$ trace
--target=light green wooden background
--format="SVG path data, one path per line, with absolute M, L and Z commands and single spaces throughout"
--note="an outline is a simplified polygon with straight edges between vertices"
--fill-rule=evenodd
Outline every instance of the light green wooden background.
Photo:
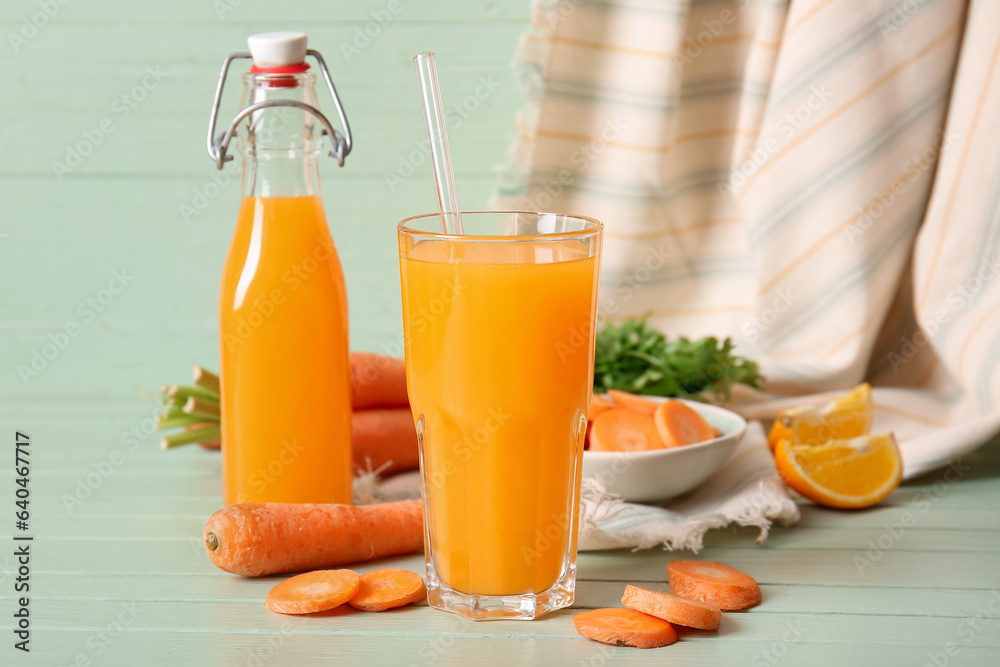
M 434 208 L 427 164 L 392 192 L 384 179 L 422 138 L 410 57 L 421 49 L 437 50 L 448 104 L 463 103 L 484 78 L 500 85 L 452 134 L 465 207 L 484 206 L 494 183 L 494 167 L 505 160 L 522 96 L 509 65 L 528 16 L 527 0 L 409 2 L 349 64 L 340 51 L 389 1 L 324 2 L 209 0 L 4 0 L 0 13 L 3 102 L 0 107 L 0 441 L 9 446 L 16 428 L 32 433 L 33 652 L 27 657 L 12 650 L 12 460 L 3 452 L 0 462 L 0 665 L 99 665 L 518 664 L 861 665 L 995 665 L 1000 651 L 1000 619 L 971 627 L 974 616 L 1000 606 L 1000 449 L 995 445 L 976 452 L 960 482 L 949 485 L 939 471 L 908 484 L 877 510 L 848 514 L 806 506 L 799 526 L 776 530 L 763 546 L 754 545 L 752 531 L 717 531 L 700 557 L 732 563 L 761 579 L 767 603 L 747 614 L 727 615 L 720 636 L 688 632 L 678 645 L 659 651 L 603 647 L 576 637 L 567 610 L 537 623 L 472 624 L 419 606 L 387 614 L 288 619 L 265 612 L 261 601 L 274 580 L 247 581 L 221 573 L 204 557 L 199 536 L 205 520 L 220 504 L 219 455 L 194 448 L 164 454 L 151 433 L 152 393 L 161 383 L 185 379 L 188 364 L 216 362 L 215 313 L 218 281 L 236 210 L 239 185 L 226 186 L 187 224 L 179 211 L 210 184 L 215 171 L 203 148 L 208 108 L 222 56 L 243 47 L 246 34 L 271 29 L 304 29 L 328 58 L 351 118 L 358 146 L 344 170 L 323 164 L 325 202 L 348 276 L 354 345 L 378 350 L 398 339 L 400 327 L 394 225 L 400 218 Z M 578 607 L 616 606 L 625 582 L 661 586 L 668 554 L 585 554 L 581 559 Z M 51 165 L 107 118 L 115 129 L 61 182 Z M 81 331 L 27 384 L 16 371 L 70 322 Z M 125 119 L 114 102 L 140 84 L 150 66 L 168 74 Z M 59 12 L 16 52 L 8 37 L 45 4 Z M 79 305 L 100 296 L 117 269 L 135 278 L 92 319 Z M 897 525 L 909 512 L 918 521 L 900 534 Z M 396 562 L 421 572 L 419 556 Z M 214 8 L 236 6 L 220 18 Z
M 216 303 L 219 280 L 240 197 L 236 178 L 187 223 L 180 206 L 194 206 L 197 191 L 214 193 L 214 167 L 204 148 L 209 108 L 223 56 L 246 48 L 245 36 L 268 29 L 307 30 L 311 45 L 325 53 L 352 124 L 356 147 L 342 170 L 330 159 L 322 165 L 324 200 L 348 280 L 354 346 L 376 350 L 396 340 L 401 332 L 395 225 L 402 217 L 435 209 L 430 169 L 420 154 L 416 174 L 391 188 L 386 177 L 415 151 L 423 135 L 411 57 L 422 49 L 437 51 L 446 105 L 472 109 L 453 131 L 455 162 L 465 208 L 484 207 L 494 185 L 494 167 L 505 160 L 522 94 L 510 65 L 517 41 L 528 20 L 528 0 L 354 0 L 350 1 L 180 0 L 161 2 L 107 0 L 51 0 L 61 11 L 16 53 L 8 35 L 21 29 L 22 19 L 40 11 L 39 0 L 4 0 L 0 22 L 5 102 L 0 107 L 0 198 L 4 209 L 0 221 L 0 279 L 4 292 L 1 395 L 21 400 L 72 396 L 134 398 L 137 392 L 176 378 L 193 362 L 216 365 Z M 47 342 L 48 334 L 75 320 L 82 332 L 37 376 L 24 383 L 16 370 Z M 107 118 L 115 126 L 73 172 L 58 180 L 52 166 Z M 103 290 L 117 268 L 135 278 L 92 322 L 78 312 L 79 304 Z M 167 75 L 133 110 L 114 102 L 143 82 L 148 67 Z M 359 29 L 378 34 L 347 62 L 342 45 L 354 45 Z M 235 114 L 241 80 L 232 77 L 223 123 Z M 381 28 L 372 13 L 393 17 Z M 220 18 L 215 7 L 237 6 Z M 481 78 L 496 88 L 487 96 Z

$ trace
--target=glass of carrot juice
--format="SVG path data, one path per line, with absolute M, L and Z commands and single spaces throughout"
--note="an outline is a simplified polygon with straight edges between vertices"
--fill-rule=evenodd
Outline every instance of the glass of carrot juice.
M 461 213 L 464 235 L 442 234 L 440 214 L 411 217 L 398 225 L 408 393 L 418 433 L 423 498 L 428 597 L 431 606 L 476 619 L 531 619 L 573 604 L 582 454 L 593 383 L 594 331 L 603 225 L 596 220 L 559 214 L 505 211 Z

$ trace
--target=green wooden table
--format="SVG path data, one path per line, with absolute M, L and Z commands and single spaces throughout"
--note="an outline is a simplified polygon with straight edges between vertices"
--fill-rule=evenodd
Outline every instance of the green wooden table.
M 430 171 L 418 145 L 423 136 L 410 57 L 429 47 L 438 53 L 442 85 L 453 118 L 452 143 L 464 207 L 484 208 L 515 131 L 513 119 L 524 98 L 509 65 L 530 13 L 528 0 L 362 0 L 354 1 L 188 0 L 154 3 L 119 0 L 4 0 L 0 13 L 5 100 L 0 109 L 0 426 L 5 452 L 0 459 L 0 665 L 571 664 L 930 665 L 994 665 L 1000 663 L 1000 620 L 974 622 L 1000 609 L 1000 454 L 996 444 L 973 455 L 957 484 L 937 472 L 906 486 L 879 509 L 848 514 L 805 506 L 801 523 L 756 546 L 751 531 L 716 531 L 699 557 L 721 560 L 754 574 L 764 584 L 765 604 L 747 613 L 727 615 L 720 633 L 689 633 L 674 647 L 653 651 L 607 648 L 575 636 L 567 610 L 534 623 L 473 623 L 419 606 L 379 615 L 353 613 L 290 619 L 265 612 L 262 601 L 273 580 L 245 581 L 214 569 L 203 552 L 199 538 L 206 518 L 220 506 L 219 455 L 197 448 L 162 453 L 151 430 L 152 394 L 161 384 L 185 380 L 190 363 L 217 367 L 216 289 L 239 202 L 234 170 L 220 178 L 205 152 L 203 132 L 222 55 L 243 48 L 246 35 L 273 29 L 305 29 L 329 62 L 351 120 L 357 146 L 345 169 L 323 164 L 323 194 L 348 281 L 355 347 L 398 353 L 400 323 L 395 222 L 435 207 Z M 18 428 L 31 434 L 31 653 L 13 650 L 17 563 L 14 554 L 14 440 Z M 670 553 L 586 553 L 580 558 L 579 608 L 616 605 L 626 582 L 662 583 Z M 420 571 L 423 561 L 413 556 L 393 563 Z M 224 108 L 234 111 L 238 86 L 231 85 Z
M 678 644 L 657 651 L 609 647 L 578 637 L 570 621 L 574 610 L 564 610 L 534 622 L 473 622 L 420 605 L 380 614 L 343 610 L 313 617 L 287 617 L 266 612 L 262 599 L 279 578 L 244 579 L 218 571 L 205 555 L 200 537 L 206 518 L 220 506 L 220 455 L 194 447 L 168 452 L 156 451 L 147 440 L 133 451 L 115 438 L 93 437 L 98 432 L 126 433 L 149 414 L 144 405 L 90 405 L 84 408 L 23 405 L 18 416 L 0 419 L 6 442 L 29 424 L 32 441 L 31 654 L 18 656 L 12 648 L 13 558 L 6 517 L 0 552 L 1 664 L 23 665 L 182 665 L 307 665 L 340 664 L 403 665 L 530 664 L 609 665 L 628 664 L 749 665 L 995 665 L 1000 654 L 1000 447 L 996 442 L 968 457 L 950 475 L 941 470 L 902 486 L 881 508 L 844 513 L 805 505 L 798 526 L 775 529 L 763 545 L 754 544 L 754 530 L 715 530 L 698 558 L 722 561 L 753 574 L 761 582 L 765 602 L 749 612 L 726 614 L 719 632 L 686 631 Z M 625 582 L 655 587 L 664 582 L 666 561 L 693 555 L 656 551 L 583 553 L 576 609 L 618 605 Z M 359 571 L 391 564 L 423 573 L 421 555 L 360 565 Z M 12 470 L 4 468 L 2 494 L 13 496 Z

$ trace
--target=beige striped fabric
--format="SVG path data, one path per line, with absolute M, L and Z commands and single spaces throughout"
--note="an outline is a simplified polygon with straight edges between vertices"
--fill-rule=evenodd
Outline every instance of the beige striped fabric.
M 1000 428 L 1000 71 L 1000 3 L 993 0 L 567 0 L 536 2 L 532 29 L 519 48 L 530 100 L 518 123 L 518 138 L 493 203 L 498 208 L 549 210 L 593 216 L 607 224 L 600 302 L 602 317 L 614 320 L 651 313 L 651 322 L 669 335 L 733 335 L 743 353 L 760 361 L 768 378 L 767 395 L 741 396 L 736 405 L 749 416 L 771 416 L 784 403 L 776 398 L 843 390 L 868 378 L 876 388 L 876 430 L 897 432 L 909 478 L 977 446 Z

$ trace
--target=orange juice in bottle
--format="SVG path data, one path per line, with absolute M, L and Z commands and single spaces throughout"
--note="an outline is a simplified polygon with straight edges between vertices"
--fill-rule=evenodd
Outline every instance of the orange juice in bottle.
M 220 301 L 221 398 L 224 503 L 261 502 L 351 503 L 351 417 L 348 351 L 348 314 L 345 284 L 339 258 L 328 228 L 320 195 L 317 163 L 324 143 L 319 124 L 330 125 L 316 110 L 315 79 L 306 62 L 306 35 L 299 33 L 270 33 L 249 38 L 254 65 L 244 78 L 243 110 L 232 126 L 249 117 L 240 138 L 243 155 L 242 203 L 223 274 Z M 228 132 L 210 147 L 219 166 L 224 163 Z M 340 134 L 329 129 L 341 161 L 349 148 Z

